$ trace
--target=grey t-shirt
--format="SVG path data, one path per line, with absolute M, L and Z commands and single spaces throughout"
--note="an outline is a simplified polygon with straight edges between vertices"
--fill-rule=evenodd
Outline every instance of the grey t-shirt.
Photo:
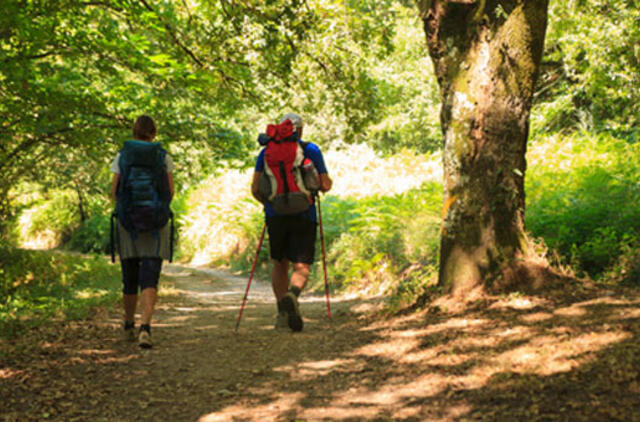
M 154 238 L 151 233 L 138 233 L 134 241 L 131 235 L 118 221 L 117 241 L 120 260 L 132 258 L 156 258 L 158 257 L 169 260 L 170 256 L 170 237 L 171 235 L 170 224 L 168 224 L 160 230 L 158 239 Z M 120 174 L 121 170 L 119 164 L 120 153 L 118 153 L 113 161 L 110 169 L 112 173 Z M 174 168 L 173 159 L 167 154 L 165 157 L 165 165 L 168 173 L 173 172 Z

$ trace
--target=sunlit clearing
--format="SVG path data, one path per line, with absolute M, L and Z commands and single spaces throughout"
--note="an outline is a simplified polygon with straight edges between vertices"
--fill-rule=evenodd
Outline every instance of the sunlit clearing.
M 377 195 L 388 196 L 399 194 L 420 186 L 424 183 L 430 181 L 441 182 L 443 177 L 440 154 L 431 155 L 427 154 L 421 155 L 408 151 L 384 158 L 367 145 L 361 144 L 359 145 L 351 145 L 341 150 L 331 150 L 325 153 L 325 160 L 334 183 L 331 194 L 341 197 L 351 197 L 360 198 Z
M 19 219 L 20 233 L 20 247 L 27 249 L 51 249 L 56 247 L 59 243 L 58 235 L 52 229 L 45 229 L 34 234 L 30 234 L 29 232 L 31 224 L 31 215 L 36 212 L 37 208 L 25 210 Z
M 58 246 L 60 242 L 59 235 L 50 229 L 46 229 L 39 231 L 36 234 L 32 233 L 32 219 L 34 214 L 38 212 L 41 208 L 46 207 L 46 204 L 38 207 L 23 210 L 18 221 L 20 245 L 20 247 L 27 249 L 50 249 Z
M 185 239 L 185 244 L 193 245 L 193 254 L 191 263 L 195 265 L 204 265 L 217 260 L 225 260 L 233 254 L 237 254 L 248 246 L 248 242 L 244 235 L 246 228 L 242 226 L 261 214 L 262 206 L 251 197 L 250 188 L 253 173 L 252 169 L 243 171 L 229 170 L 218 176 L 212 177 L 205 181 L 188 198 L 189 213 L 183 217 L 184 224 L 180 236 Z M 428 154 L 418 155 L 414 152 L 404 152 L 388 157 L 383 158 L 370 147 L 365 145 L 348 145 L 336 150 L 325 151 L 324 157 L 330 175 L 335 182 L 330 194 L 343 198 L 360 198 L 377 195 L 384 196 L 391 196 L 419 187 L 426 182 L 441 182 L 442 178 L 441 158 L 439 154 Z

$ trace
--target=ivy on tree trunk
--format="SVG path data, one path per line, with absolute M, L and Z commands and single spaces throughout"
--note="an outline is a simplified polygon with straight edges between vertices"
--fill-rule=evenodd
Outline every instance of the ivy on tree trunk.
M 444 201 L 439 283 L 450 291 L 467 291 L 477 286 L 490 284 L 511 268 L 526 254 L 527 245 L 524 227 L 525 200 L 524 181 L 526 166 L 525 156 L 532 100 L 542 54 L 547 23 L 548 0 L 511 0 L 507 1 L 441 0 L 427 1 L 418 1 L 430 54 L 441 90 L 441 124 L 444 137 Z

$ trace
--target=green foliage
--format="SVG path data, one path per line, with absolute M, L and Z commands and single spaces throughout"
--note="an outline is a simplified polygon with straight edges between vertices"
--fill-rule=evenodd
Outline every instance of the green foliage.
M 611 131 L 620 136 L 628 136 L 635 132 L 637 137 L 637 128 L 640 121 L 640 22 L 640 10 L 635 2 L 623 0 L 563 0 L 550 3 L 550 18 L 542 76 L 538 93 L 539 104 L 534 115 L 535 127 L 540 130 L 563 131 L 574 129 Z
M 384 97 L 379 88 L 387 74 L 375 75 L 369 67 L 392 51 L 396 18 L 408 9 L 386 0 L 374 7 L 366 2 L 309 1 L 190 2 L 40 2 L 9 0 L 0 19 L 0 114 L 4 115 L 0 131 L 0 168 L 5 182 L 0 188 L 0 227 L 11 227 L 5 220 L 16 216 L 11 190 L 23 182 L 36 181 L 45 189 L 74 189 L 82 198 L 105 194 L 110 180 L 108 165 L 122 141 L 130 137 L 132 121 L 143 112 L 154 117 L 158 126 L 158 140 L 168 148 L 177 163 L 176 186 L 180 192 L 224 166 L 249 167 L 249 149 L 255 145 L 256 129 L 288 110 L 295 109 L 305 114 L 312 128 L 316 122 L 318 138 L 321 142 L 364 139 L 369 125 L 380 120 L 386 102 L 400 103 L 398 96 Z M 85 231 L 96 232 L 101 224 L 94 220 Z M 95 242 L 82 249 L 97 249 Z M 385 139 L 394 138 L 387 130 Z
M 0 19 L 0 168 L 4 182 L 0 188 L 0 231 L 6 240 L 48 232 L 74 250 L 105 253 L 108 243 L 110 163 L 123 140 L 130 137 L 132 120 L 143 112 L 153 116 L 158 126 L 158 138 L 175 158 L 177 197 L 173 204 L 181 239 L 178 256 L 206 260 L 244 270 L 250 268 L 263 219 L 258 206 L 244 193 L 225 203 L 225 184 L 210 181 L 226 167 L 248 168 L 253 164 L 256 134 L 285 111 L 296 110 L 306 118 L 305 138 L 324 145 L 363 142 L 385 153 L 434 151 L 440 148 L 439 91 L 426 50 L 422 25 L 416 10 L 405 1 L 295 1 L 289 0 L 228 2 L 45 2 L 7 0 Z M 546 50 L 532 118 L 533 135 L 527 178 L 527 227 L 567 264 L 594 276 L 627 280 L 635 270 L 639 238 L 636 144 L 640 119 L 640 9 L 626 0 L 552 1 Z M 418 294 L 436 273 L 441 186 L 428 185 L 397 195 L 355 195 L 331 193 L 323 202 L 330 275 L 339 288 L 356 288 L 361 279 L 372 286 L 383 286 L 393 275 L 402 281 L 390 287 L 398 299 Z M 32 217 L 24 232 L 7 234 L 21 216 Z M 260 253 L 260 270 L 268 269 L 267 247 Z M 320 261 L 313 270 L 315 287 L 321 285 Z M 237 186 L 248 181 L 229 178 L 228 185 Z
M 440 224 L 439 211 L 442 201 L 441 185 L 433 183 L 395 196 L 374 196 L 359 200 L 330 197 L 324 202 L 325 234 L 330 279 L 336 288 L 354 287 L 359 289 L 371 287 L 389 280 L 389 276 L 397 276 L 413 264 L 433 265 L 437 263 Z M 320 280 L 321 270 L 320 263 L 316 263 L 315 282 Z
M 29 225 L 25 229 L 23 235 L 29 237 L 36 236 L 40 233 L 47 232 L 51 232 L 55 237 L 55 242 L 59 244 L 69 240 L 74 230 L 80 226 L 80 221 L 77 207 L 72 206 L 76 201 L 73 191 L 52 191 L 48 193 L 49 199 L 42 202 L 34 208 L 29 220 Z
M 431 183 L 401 194 L 390 196 L 374 196 L 358 200 L 351 198 L 341 198 L 331 195 L 322 198 L 321 202 L 328 274 L 331 288 L 337 291 L 349 290 L 372 291 L 398 290 L 397 299 L 401 301 L 419 292 L 434 279 L 430 276 L 438 261 L 439 231 L 440 227 L 439 212 L 442 201 L 441 185 Z M 247 247 L 218 263 L 227 264 L 234 270 L 248 271 L 252 264 L 264 219 L 262 212 L 254 212 L 245 222 L 240 224 Z M 321 290 L 324 285 L 321 255 L 320 234 L 318 230 L 318 241 L 316 245 L 316 261 L 311 271 L 310 289 Z M 270 268 L 268 237 L 265 237 L 265 242 L 259 256 L 258 267 L 260 276 L 268 276 Z
M 70 249 L 85 253 L 90 252 L 107 253 L 109 244 L 109 216 L 111 212 L 111 205 L 103 195 L 82 197 L 82 215 L 80 211 L 78 191 L 68 190 L 52 190 L 39 196 L 23 213 L 23 218 L 17 228 L 19 233 L 19 242 L 28 243 L 30 239 L 44 236 L 47 240 L 43 246 L 64 246 Z
M 74 232 L 69 240 L 64 246 L 68 249 L 85 253 L 94 253 L 105 254 L 110 252 L 110 213 L 105 214 L 95 214 L 85 220 L 83 224 Z
M 96 306 L 112 305 L 120 296 L 118 267 L 110 265 L 101 257 L 87 258 L 51 252 L 42 252 L 13 249 L 4 244 L 0 244 L 0 336 L 7 337 L 18 335 L 26 328 L 62 320 L 79 319 L 86 318 Z
M 616 261 L 626 247 L 636 243 L 640 236 L 640 191 L 637 184 L 637 177 L 640 167 L 638 144 L 630 144 L 610 136 L 578 135 L 561 138 L 548 138 L 537 142 L 545 142 L 545 150 L 556 152 L 536 158 L 528 173 L 527 184 L 527 227 L 536 237 L 542 237 L 549 248 L 558 252 L 568 264 L 593 276 L 599 276 Z
M 391 49 L 394 20 L 391 0 L 372 8 L 367 2 L 343 3 L 315 1 L 182 2 L 43 2 L 7 0 L 0 18 L 0 112 L 3 116 L 1 131 L 0 169 L 5 180 L 0 196 L 4 201 L 7 188 L 25 180 L 43 180 L 72 167 L 94 174 L 89 167 L 100 168 L 111 158 L 120 142 L 130 136 L 132 121 L 144 111 L 158 121 L 158 140 L 168 145 L 178 160 L 189 161 L 177 179 L 187 182 L 203 178 L 221 164 L 243 165 L 248 146 L 253 144 L 256 121 L 269 121 L 292 106 L 308 113 L 325 103 L 305 100 L 300 92 L 320 92 L 332 101 L 332 111 L 343 117 L 351 133 L 359 133 L 376 115 L 376 82 L 367 69 L 368 56 L 380 57 Z

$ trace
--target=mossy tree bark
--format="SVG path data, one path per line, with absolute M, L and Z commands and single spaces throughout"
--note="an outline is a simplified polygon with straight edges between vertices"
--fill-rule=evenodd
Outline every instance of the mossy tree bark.
M 548 0 L 456 0 L 418 1 L 431 57 L 433 61 L 442 96 L 441 123 L 445 141 L 444 149 L 445 199 L 443 213 L 439 283 L 449 291 L 467 291 L 480 285 L 490 285 L 511 267 L 517 265 L 526 252 L 527 245 L 524 229 L 525 194 L 524 187 L 526 141 L 528 136 L 530 109 L 542 54 L 547 22 Z

